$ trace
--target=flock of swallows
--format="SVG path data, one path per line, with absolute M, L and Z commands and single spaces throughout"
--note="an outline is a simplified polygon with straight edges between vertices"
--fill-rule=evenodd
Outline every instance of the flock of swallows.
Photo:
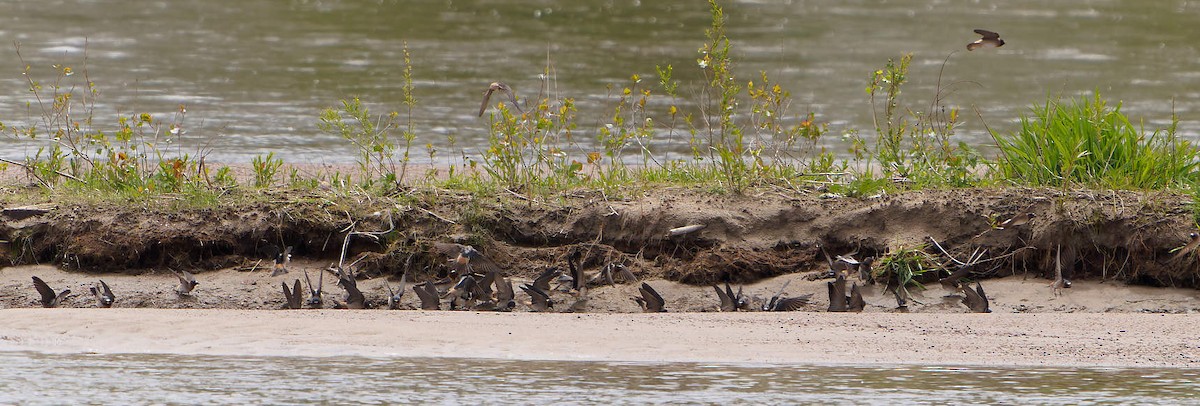
M 517 100 L 514 92 L 510 86 L 502 82 L 491 82 L 489 86 L 483 93 L 483 100 L 478 115 L 480 118 L 486 112 L 491 96 L 497 92 L 505 93 L 508 97 L 509 101 L 518 112 L 522 114 L 524 113 Z M 998 33 L 982 29 L 976 29 L 973 31 L 981 36 L 981 38 L 965 45 L 968 51 L 973 51 L 980 48 L 997 48 L 1004 45 L 1005 41 L 999 38 Z
M 511 311 L 518 306 L 512 280 L 501 275 L 501 270 L 492 260 L 471 246 L 453 243 L 437 243 L 432 246 L 434 252 L 445 256 L 449 277 L 417 284 L 410 287 L 418 297 L 421 310 L 441 310 L 444 303 L 450 310 Z M 618 281 L 636 284 L 639 280 L 627 267 L 616 263 L 609 264 L 592 276 L 586 275 L 579 264 L 581 252 L 575 249 L 567 257 L 568 274 L 556 267 L 549 267 L 530 283 L 519 287 L 530 299 L 523 305 L 536 312 L 556 311 L 551 292 L 558 290 L 566 291 L 572 297 L 571 304 L 561 310 L 567 312 L 585 311 L 588 287 L 601 284 L 616 285 Z M 847 278 L 854 273 L 863 283 L 875 284 L 870 270 L 874 259 L 854 260 L 851 254 L 838 256 L 836 261 L 826 255 L 833 281 L 827 282 L 830 312 L 862 312 L 866 305 L 857 282 L 846 288 Z M 291 286 L 286 282 L 281 282 L 285 302 L 282 309 L 324 308 L 323 273 L 319 274 L 318 284 L 314 284 L 306 271 L 304 277 L 308 285 L 309 298 L 304 300 L 301 281 L 297 278 Z M 973 289 L 958 282 L 969 274 L 972 266 L 964 266 L 940 281 L 943 286 L 964 292 L 963 303 L 975 312 L 990 312 L 986 295 L 978 281 Z M 354 272 L 331 267 L 345 293 L 342 300 L 333 300 L 333 308 L 364 309 L 371 305 L 357 285 L 357 278 Z M 723 289 L 716 285 L 712 286 L 719 300 L 719 310 L 725 312 L 755 310 L 750 300 L 741 287 L 735 292 L 727 282 Z M 784 296 L 789 280 L 758 309 L 764 311 L 797 311 L 808 305 L 813 295 Z M 645 312 L 666 312 L 666 300 L 650 285 L 644 282 L 638 288 L 639 296 L 630 298 Z M 41 279 L 34 275 L 33 280 L 44 307 L 56 307 L 72 292 L 68 289 L 57 293 Z M 111 307 L 117 299 L 108 284 L 101 280 L 89 289 L 101 308 Z M 171 270 L 180 281 L 174 292 L 180 296 L 190 296 L 199 283 L 191 272 Z M 387 309 L 400 309 L 408 283 L 404 273 L 398 290 L 387 283 Z M 291 255 L 291 246 L 275 255 L 272 277 L 286 274 Z M 895 293 L 899 309 L 906 309 L 907 293 L 890 280 L 886 289 Z M 1055 281 L 1055 290 L 1071 283 L 1062 279 L 1059 266 L 1059 281 Z M 1019 219 L 1001 223 L 1011 226 L 1022 224 L 1028 219 Z M 550 287 L 553 281 L 559 282 L 557 288 Z

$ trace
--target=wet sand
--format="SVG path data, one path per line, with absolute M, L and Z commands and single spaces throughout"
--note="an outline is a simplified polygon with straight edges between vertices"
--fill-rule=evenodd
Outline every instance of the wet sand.
M 1200 316 L 1189 314 L 1147 314 L 1045 313 L 1033 314 L 757 313 L 575 314 L 316 310 L 294 311 L 204 309 L 23 309 L 0 309 L 0 350 L 81 353 L 152 353 L 206 355 L 433 357 L 661 362 L 875 364 L 1113 367 L 1200 367 L 1200 341 L 1196 336 Z

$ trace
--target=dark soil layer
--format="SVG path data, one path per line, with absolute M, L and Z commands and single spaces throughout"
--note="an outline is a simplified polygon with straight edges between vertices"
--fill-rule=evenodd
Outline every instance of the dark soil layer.
M 612 261 L 626 263 L 640 278 L 662 278 L 697 285 L 724 281 L 746 283 L 777 275 L 827 269 L 821 246 L 834 255 L 857 251 L 856 257 L 879 256 L 902 247 L 924 246 L 927 252 L 941 255 L 931 243 L 931 236 L 956 258 L 965 260 L 975 249 L 986 250 L 985 258 L 1002 258 L 976 270 L 989 276 L 1053 274 L 1055 249 L 1062 248 L 1065 276 L 1077 280 L 1104 279 L 1156 286 L 1199 287 L 1196 253 L 1173 260 L 1171 250 L 1185 245 L 1196 228 L 1192 204 L 1187 196 L 1158 192 L 1100 192 L 1010 188 L 920 191 L 869 199 L 838 198 L 770 191 L 743 196 L 716 195 L 688 189 L 659 190 L 622 200 L 607 200 L 599 193 L 582 192 L 535 201 L 508 194 L 484 198 L 461 194 L 429 191 L 391 198 L 284 195 L 228 199 L 235 202 L 208 208 L 178 208 L 169 197 L 147 203 L 44 203 L 45 212 L 5 210 L 0 227 L 5 259 L 13 264 L 51 264 L 70 271 L 135 273 L 166 268 L 201 270 L 261 265 L 278 246 L 292 245 L 295 256 L 337 263 L 346 233 L 388 231 L 390 215 L 395 228 L 377 240 L 366 236 L 352 236 L 345 262 L 367 253 L 358 264 L 363 275 L 393 275 L 409 270 L 411 280 L 422 280 L 445 270 L 441 259 L 430 253 L 431 242 L 458 241 L 479 247 L 511 275 L 530 277 L 549 266 L 564 266 L 566 254 L 574 248 L 584 249 L 583 267 L 593 270 Z M 998 230 L 993 224 L 1031 211 L 1036 216 L 1027 224 Z M 694 224 L 707 226 L 698 232 L 668 238 L 669 229 Z M 8 209 L 27 204 L 10 197 L 0 201 Z

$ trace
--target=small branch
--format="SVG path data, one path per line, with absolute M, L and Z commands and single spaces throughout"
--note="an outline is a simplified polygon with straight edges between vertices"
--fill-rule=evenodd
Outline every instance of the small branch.
M 0 158 L 0 162 L 3 162 L 11 164 L 20 166 L 28 170 L 32 171 L 32 168 L 28 164 L 10 160 L 2 158 Z M 84 182 L 76 177 L 66 173 L 56 170 L 53 171 L 60 176 L 73 180 L 80 182 Z
M 450 224 L 458 224 L 457 222 L 450 220 L 439 215 L 434 212 L 431 211 L 423 208 L 414 206 L 415 208 L 436 218 Z

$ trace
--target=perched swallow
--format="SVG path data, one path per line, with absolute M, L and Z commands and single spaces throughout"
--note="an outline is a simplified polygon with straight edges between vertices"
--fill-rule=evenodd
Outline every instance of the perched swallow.
M 962 302 L 964 304 L 973 312 L 980 313 L 990 313 L 989 302 L 987 297 L 980 283 L 976 280 L 976 286 L 973 291 L 969 286 L 965 286 L 962 288 L 964 295 Z
M 1178 249 L 1178 251 L 1169 261 L 1174 261 L 1178 260 L 1189 253 L 1194 251 L 1200 244 L 1200 234 L 1194 232 L 1189 234 L 1190 241 L 1184 246 Z
M 829 306 L 827 311 L 832 312 L 847 312 L 848 302 L 846 294 L 845 278 L 840 275 L 837 275 L 835 281 L 827 282 L 827 287 L 829 299 Z
M 453 243 L 435 243 L 433 249 L 437 252 L 448 257 L 447 263 L 454 272 L 453 276 L 458 277 L 474 271 L 478 271 L 482 273 L 493 272 L 500 272 L 499 268 L 493 261 L 471 246 Z
M 531 309 L 536 312 L 546 312 L 551 311 L 554 303 L 546 292 L 538 287 L 527 283 L 520 288 L 529 295 L 531 300 L 528 304 Z
M 183 296 L 190 296 L 193 290 L 198 284 L 193 274 L 185 270 L 183 271 L 170 270 L 176 275 L 180 282 L 175 290 L 178 295 Z
M 284 250 L 276 255 L 274 259 L 274 269 L 271 275 L 272 277 L 288 273 L 287 267 L 290 263 L 292 246 L 287 246 Z
M 580 291 L 586 283 L 586 277 L 582 269 L 581 264 L 578 264 L 582 254 L 578 249 L 574 249 L 567 257 L 567 262 L 571 278 L 571 290 L 576 291 Z
M 719 310 L 723 312 L 733 312 L 737 311 L 737 305 L 734 294 L 729 284 L 726 282 L 724 291 L 716 285 L 711 286 L 717 294 L 720 302 Z
M 865 302 L 861 294 L 860 288 L 858 287 L 857 283 L 852 283 L 850 296 L 848 300 L 847 311 L 852 312 L 862 312 L 865 307 Z
M 578 291 L 571 295 L 576 299 L 562 312 L 571 313 L 578 313 L 583 312 L 586 310 L 589 299 L 587 294 L 588 290 L 587 286 L 583 284 Z
M 938 282 L 945 288 L 949 290 L 957 290 L 961 287 L 960 280 L 967 276 L 972 272 L 974 265 L 963 265 L 945 278 L 939 279 Z
M 643 282 L 639 289 L 640 296 L 632 299 L 639 304 L 643 311 L 649 313 L 666 312 L 664 299 L 647 283 Z
M 393 291 L 389 283 L 385 282 L 389 295 L 388 300 L 388 309 L 393 310 L 399 309 L 403 295 L 406 289 L 407 279 L 406 280 L 407 274 L 406 272 L 402 274 L 399 289 L 395 291 Z
M 431 281 L 427 281 L 427 282 L 413 286 L 413 290 L 420 300 L 422 310 L 440 310 L 440 296 L 435 286 Z
M 283 292 L 286 302 L 282 308 L 285 309 L 302 309 L 302 298 L 303 294 L 301 290 L 301 283 L 299 279 L 296 279 L 293 287 L 291 290 L 286 282 L 281 282 Z
M 1055 280 L 1050 285 L 1055 296 L 1061 296 L 1062 294 L 1061 290 L 1065 288 L 1070 288 L 1071 284 L 1070 280 L 1064 278 L 1062 271 L 1061 246 L 1058 246 L 1056 253 L 1056 263 Z
M 495 302 L 497 311 L 510 311 L 516 306 L 515 295 L 511 280 L 503 277 L 497 277 L 495 280 L 495 284 L 496 288 L 493 300 Z
M 515 98 L 515 94 L 512 89 L 508 85 L 501 82 L 492 82 L 489 86 L 487 90 L 484 91 L 484 96 L 478 116 L 481 117 L 486 110 L 487 109 L 490 98 L 494 92 L 499 91 L 506 93 L 508 95 L 513 106 L 519 113 L 523 114 L 523 111 Z
M 477 280 L 471 275 L 465 275 L 440 298 L 445 299 L 449 299 L 450 309 L 453 310 L 459 307 L 468 310 L 472 308 L 477 300 L 483 296 Z
M 366 304 L 365 296 L 357 287 L 357 282 L 353 271 L 343 271 L 339 269 L 337 271 L 339 275 L 338 283 L 346 292 L 344 307 L 348 309 L 366 309 Z
M 561 275 L 562 271 L 556 267 L 550 267 L 544 271 L 533 281 L 532 286 L 544 291 L 550 291 L 550 281 L 555 278 Z
M 990 47 L 997 48 L 1004 45 L 1005 41 L 999 38 L 999 34 L 997 33 L 981 29 L 976 29 L 973 31 L 983 37 L 966 45 L 969 52 L 979 48 Z
M 51 308 L 56 307 L 71 293 L 70 289 L 66 289 L 61 292 L 56 294 L 54 290 L 46 284 L 43 280 L 36 276 L 32 276 L 32 280 L 36 289 L 41 297 L 40 301 L 43 306 L 47 308 Z
M 94 285 L 90 287 L 90 291 L 97 300 L 98 306 L 102 308 L 110 308 L 115 301 L 115 296 L 107 284 L 103 280 L 99 280 L 100 286 L 98 287 Z
M 322 294 L 323 284 L 323 272 L 319 274 L 319 283 L 314 287 L 308 274 L 305 270 L 305 277 L 310 293 L 310 297 L 305 303 L 311 308 L 322 308 L 323 306 Z

